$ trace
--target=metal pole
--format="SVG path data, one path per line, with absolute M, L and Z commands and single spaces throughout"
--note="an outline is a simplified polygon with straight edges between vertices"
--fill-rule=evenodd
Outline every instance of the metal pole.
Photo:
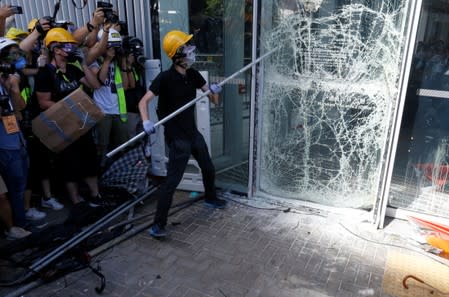
M 202 98 L 210 94 L 210 89 L 202 94 L 169 115 L 157 122 L 154 126 L 157 127 L 163 124 L 188 108 L 194 104 Z M 254 65 L 258 63 L 280 48 L 275 48 L 266 53 L 251 63 L 245 66 L 222 81 L 217 85 L 222 86 L 240 74 L 251 68 Z M 137 135 L 128 141 L 119 146 L 105 155 L 108 157 L 111 157 L 131 144 L 142 138 L 146 135 L 146 132 L 142 132 Z
M 155 191 L 156 191 L 157 187 L 154 187 L 146 193 L 127 204 L 124 205 L 114 210 L 110 213 L 95 223 L 60 246 L 47 255 L 31 265 L 29 269 L 33 272 L 38 272 L 57 258 L 70 249 L 88 237 L 115 218 L 129 209 L 135 206 L 135 205 L 149 196 Z
M 24 294 L 42 285 L 45 282 L 41 279 L 39 279 L 37 280 L 32 282 L 24 285 L 19 288 L 16 290 L 5 295 L 4 297 L 19 297 L 24 296 Z
M 88 252 L 89 256 L 93 258 L 94 257 L 108 249 L 116 245 L 132 236 L 133 236 L 139 233 L 143 230 L 151 226 L 153 221 L 147 221 L 136 226 L 126 232 L 106 243 Z M 182 202 L 178 204 L 173 206 L 172 208 L 176 208 L 169 212 L 169 216 L 173 215 L 182 210 L 193 205 L 196 202 L 204 198 L 198 198 L 194 200 Z M 141 216 L 137 219 L 153 215 L 155 212 L 149 213 L 151 214 Z M 129 223 L 129 221 L 125 221 L 127 222 L 122 223 Z

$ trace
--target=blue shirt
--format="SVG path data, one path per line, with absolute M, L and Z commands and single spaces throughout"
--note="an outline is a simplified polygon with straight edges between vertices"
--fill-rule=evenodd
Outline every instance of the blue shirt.
M 9 134 L 7 133 L 4 125 L 2 120 L 0 120 L 0 149 L 13 150 L 17 150 L 24 146 L 25 142 L 21 131 L 20 131 L 16 133 Z M 9 95 L 6 91 L 3 86 L 0 85 L 0 95 L 5 95 L 9 96 Z M 9 98 L 10 102 L 11 107 L 12 106 L 11 102 L 11 98 Z M 19 126 L 19 123 L 16 124 Z

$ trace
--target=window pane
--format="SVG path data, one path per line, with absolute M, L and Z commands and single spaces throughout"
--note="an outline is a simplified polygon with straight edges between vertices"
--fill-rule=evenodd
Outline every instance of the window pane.
M 393 207 L 447 216 L 449 209 L 448 201 L 449 159 L 449 66 L 448 61 L 449 35 L 448 29 L 449 12 L 446 4 L 440 1 L 424 1 L 419 24 L 415 49 L 402 124 L 397 156 L 394 169 L 394 174 L 389 204 Z
M 406 17 L 408 1 L 377 0 L 363 1 L 283 0 L 262 2 L 262 39 L 267 49 L 279 48 L 264 64 L 263 94 L 259 100 L 261 114 L 259 189 L 262 193 L 342 207 L 371 207 L 376 198 L 384 152 L 391 127 L 391 120 L 398 92 L 397 85 L 403 53 Z

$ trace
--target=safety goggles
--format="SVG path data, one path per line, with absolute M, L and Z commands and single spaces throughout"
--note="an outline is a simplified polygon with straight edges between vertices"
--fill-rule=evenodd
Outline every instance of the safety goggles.
M 25 52 L 22 52 L 24 51 L 17 49 L 18 50 L 13 49 L 15 50 L 11 50 L 6 57 L 6 60 L 10 62 L 14 61 L 20 58 L 25 56 Z
M 58 46 L 57 47 L 61 49 L 65 52 L 67 53 L 71 53 L 77 50 L 77 46 L 75 44 L 69 43 L 63 43 L 65 44 L 61 44 Z

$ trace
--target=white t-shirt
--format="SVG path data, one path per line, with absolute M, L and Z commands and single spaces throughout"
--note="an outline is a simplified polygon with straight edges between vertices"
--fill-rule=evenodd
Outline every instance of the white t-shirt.
M 109 66 L 107 79 L 105 80 L 104 85 L 98 89 L 94 89 L 93 98 L 96 103 L 100 108 L 104 114 L 109 114 L 118 115 L 120 114 L 118 97 L 117 93 L 112 93 L 112 88 L 116 91 L 115 82 L 115 70 L 114 63 L 110 63 Z M 100 68 L 98 62 L 94 62 L 90 67 L 95 68 Z

